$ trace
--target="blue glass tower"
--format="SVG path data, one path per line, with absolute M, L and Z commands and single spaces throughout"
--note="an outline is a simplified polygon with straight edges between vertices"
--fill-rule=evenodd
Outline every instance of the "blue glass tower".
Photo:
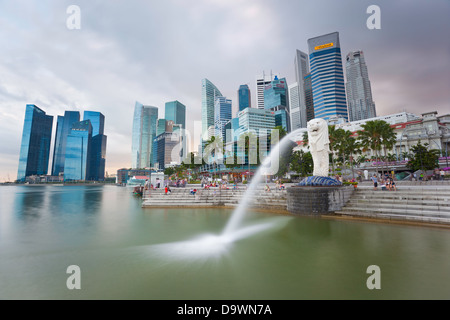
M 216 86 L 212 82 L 207 79 L 203 79 L 202 82 L 202 136 L 203 140 L 207 140 L 208 130 L 209 127 L 214 125 L 214 119 L 215 99 L 219 96 L 223 96 Z
M 247 108 L 251 107 L 251 96 L 249 87 L 245 84 L 246 85 L 240 85 L 238 92 L 238 97 L 239 111 L 241 111 Z
M 270 110 L 274 112 L 277 117 L 278 121 L 276 122 L 276 126 L 281 126 L 287 131 L 285 132 L 290 132 L 290 127 L 288 89 L 287 83 L 285 78 L 279 79 L 276 75 L 274 79 L 270 84 L 265 86 L 264 91 L 264 106 L 266 110 Z
M 226 134 L 225 127 L 226 123 L 232 119 L 232 101 L 221 96 L 216 98 L 215 104 L 215 108 L 214 115 L 215 113 L 214 122 L 215 136 L 220 136 L 223 142 L 227 141 L 226 140 Z
M 85 121 L 90 120 L 92 127 L 92 132 L 91 151 L 89 157 L 89 166 L 90 170 L 87 174 L 87 180 L 103 181 L 105 176 L 106 150 L 107 136 L 104 135 L 104 129 L 105 117 L 102 113 L 94 111 L 85 111 L 83 115 L 83 120 Z
M 181 103 L 178 101 L 173 101 L 171 102 L 167 102 L 165 105 L 165 117 L 166 121 L 173 121 L 174 124 L 178 124 L 182 125 L 182 128 L 185 129 L 186 109 L 185 105 Z
M 85 120 L 73 124 L 71 131 L 67 138 L 65 162 L 64 167 L 64 180 L 87 180 L 90 169 L 90 156 L 91 150 L 92 126 L 89 120 Z
M 141 168 L 151 167 L 152 161 L 152 149 L 153 140 L 156 136 L 158 123 L 158 108 L 151 106 L 145 106 L 138 102 L 136 102 L 134 112 L 132 135 L 132 168 L 136 169 Z
M 26 107 L 24 124 L 20 151 L 18 171 L 18 181 L 24 181 L 27 176 L 34 175 L 46 175 L 48 172 L 48 168 L 51 138 L 52 132 L 53 116 L 46 115 L 46 113 L 35 105 L 29 104 Z
M 311 79 L 315 117 L 321 118 L 328 120 L 332 117 L 343 118 L 348 121 L 348 115 L 342 61 L 341 52 L 338 32 L 328 34 L 310 39 L 308 40 L 310 63 Z
M 66 150 L 67 137 L 71 130 L 73 124 L 80 121 L 80 113 L 77 111 L 65 111 L 64 116 L 58 116 L 57 123 L 55 141 L 52 166 L 52 175 L 57 176 L 64 172 L 64 166 Z

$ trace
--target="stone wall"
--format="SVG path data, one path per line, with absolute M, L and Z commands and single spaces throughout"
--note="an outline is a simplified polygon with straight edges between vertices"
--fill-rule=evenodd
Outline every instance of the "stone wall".
M 306 215 L 315 215 L 328 214 L 342 209 L 354 191 L 354 186 L 294 186 L 287 189 L 287 210 L 292 213 Z

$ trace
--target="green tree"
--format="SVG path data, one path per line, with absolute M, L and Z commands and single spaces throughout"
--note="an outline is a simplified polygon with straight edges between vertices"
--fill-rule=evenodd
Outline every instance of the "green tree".
M 310 152 L 306 152 L 306 153 L 302 150 L 298 151 L 292 152 L 290 167 L 291 170 L 297 173 L 303 177 L 307 176 L 313 172 L 313 163 L 312 156 Z
M 164 169 L 164 174 L 170 176 L 174 174 L 175 173 L 175 169 L 172 167 L 168 167 Z
M 373 121 L 369 121 L 360 126 L 364 129 L 358 131 L 358 138 L 361 142 L 361 146 L 366 150 L 371 150 L 375 156 L 376 162 L 378 162 L 381 156 L 380 153 L 383 146 L 383 138 L 382 133 L 386 122 L 382 120 L 375 120 Z M 378 164 L 376 164 L 376 170 L 378 173 Z
M 420 139 L 417 145 L 411 147 L 412 154 L 412 158 L 408 161 L 407 167 L 413 171 L 421 170 L 423 171 L 427 170 L 431 170 L 437 167 L 438 163 L 439 155 L 439 150 L 434 149 L 428 150 L 429 145 L 430 144 L 426 143 L 422 145 Z

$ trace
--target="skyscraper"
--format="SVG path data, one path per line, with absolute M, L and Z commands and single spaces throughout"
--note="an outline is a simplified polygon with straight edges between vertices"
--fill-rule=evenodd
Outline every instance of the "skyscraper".
M 84 111 L 83 120 L 90 120 L 92 127 L 92 132 L 91 151 L 89 157 L 89 166 L 90 170 L 87 174 L 87 180 L 101 181 L 104 180 L 105 172 L 106 152 L 106 148 L 107 138 L 104 134 L 104 128 L 105 118 L 103 114 L 99 112 L 93 111 Z
M 250 107 L 251 107 L 251 97 L 250 90 L 247 84 L 243 85 L 240 85 L 238 92 L 238 112 Z
M 208 130 L 209 126 L 214 126 L 214 110 L 215 98 L 219 96 L 223 96 L 221 92 L 218 89 L 212 82 L 205 78 L 202 81 L 202 136 L 203 140 L 207 140 Z
M 49 156 L 52 131 L 53 117 L 46 114 L 43 110 L 32 104 L 27 104 L 26 107 L 23 131 L 20 151 L 18 171 L 18 181 L 24 181 L 27 176 L 34 175 L 46 175 L 48 172 Z
M 365 61 L 363 51 L 354 51 L 349 53 L 346 58 L 346 75 L 347 81 L 346 85 L 348 105 L 349 121 L 356 121 L 376 117 L 376 113 L 375 104 L 372 99 L 371 85 L 369 80 L 367 67 Z
M 347 107 L 340 45 L 338 32 L 332 33 L 313 38 L 308 40 L 311 76 L 315 117 L 322 118 L 327 120 L 333 117 L 348 119 Z
M 64 180 L 87 180 L 90 172 L 90 162 L 92 131 L 92 126 L 90 120 L 84 120 L 73 124 L 70 133 L 67 138 L 66 151 L 64 167 Z
M 221 97 L 216 97 L 215 104 L 215 123 L 214 121 L 215 127 L 215 136 L 221 137 L 223 142 L 227 141 L 226 140 L 226 133 L 224 129 L 226 123 L 232 119 L 232 101 L 228 98 L 219 96 Z
M 257 93 L 257 108 L 259 109 L 263 109 L 265 108 L 264 101 L 264 92 L 265 86 L 271 83 L 272 79 L 272 73 L 269 74 L 271 75 L 266 75 L 263 71 L 263 74 L 257 77 L 256 81 Z
M 152 163 L 152 146 L 153 140 L 156 136 L 157 129 L 158 109 L 157 107 L 149 106 L 145 106 L 136 101 L 134 113 L 132 135 L 132 169 L 151 167 Z
M 307 122 L 315 118 L 314 109 L 311 78 L 311 73 L 308 73 L 304 78 L 305 99 L 306 107 Z
M 186 106 L 178 101 L 173 101 L 171 102 L 167 102 L 165 105 L 165 119 L 168 121 L 172 121 L 175 123 L 173 124 L 178 124 L 182 125 L 182 128 L 185 129 L 186 127 L 185 123 L 186 115 Z
M 291 127 L 291 131 L 299 128 L 305 128 L 307 124 L 305 91 L 304 78 L 309 72 L 308 63 L 308 59 L 307 54 L 297 49 L 294 61 L 294 66 L 296 81 L 295 83 L 289 86 L 289 103 L 290 111 Z
M 56 133 L 52 165 L 52 175 L 57 176 L 64 172 L 64 165 L 65 161 L 66 149 L 67 138 L 70 133 L 73 124 L 80 121 L 80 113 L 77 111 L 65 111 L 64 116 L 58 116 L 57 121 Z
M 289 107 L 288 86 L 285 78 L 279 79 L 276 75 L 274 79 L 270 84 L 265 86 L 264 91 L 264 106 L 266 110 L 274 111 L 275 116 L 276 126 L 281 126 L 288 132 L 292 131 L 290 128 Z

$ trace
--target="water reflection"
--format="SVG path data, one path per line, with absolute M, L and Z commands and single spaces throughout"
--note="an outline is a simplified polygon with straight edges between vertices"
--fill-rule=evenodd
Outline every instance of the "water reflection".
M 18 219 L 25 220 L 34 220 L 40 218 L 45 211 L 43 210 L 45 197 L 45 191 L 40 187 L 18 187 L 15 196 L 14 207 L 14 211 L 15 215 Z

